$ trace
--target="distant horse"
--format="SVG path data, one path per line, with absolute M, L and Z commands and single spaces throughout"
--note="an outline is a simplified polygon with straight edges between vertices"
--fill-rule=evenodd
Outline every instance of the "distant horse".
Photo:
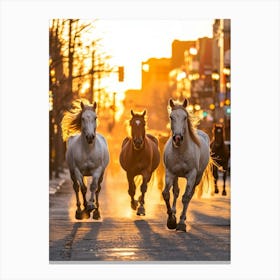
M 165 176 L 165 187 L 162 193 L 166 204 L 168 217 L 167 226 L 170 229 L 175 229 L 181 231 L 186 231 L 186 226 L 185 222 L 187 209 L 195 191 L 196 186 L 200 183 L 202 184 L 207 183 L 209 179 L 213 181 L 213 177 L 211 172 L 210 141 L 207 134 L 200 130 L 196 130 L 192 118 L 186 108 L 189 102 L 185 99 L 183 104 L 174 104 L 173 100 L 170 98 L 169 103 L 171 110 L 170 117 L 172 134 L 166 144 L 164 152 Z M 188 179 L 185 191 L 182 197 L 183 209 L 180 218 L 179 223 L 176 222 L 176 203 L 179 193 L 178 179 L 179 177 Z M 172 208 L 170 204 L 170 190 L 173 185 L 174 198 Z
M 122 167 L 126 172 L 129 186 L 128 192 L 131 198 L 131 208 L 137 211 L 137 215 L 145 215 L 144 201 L 144 197 L 147 190 L 147 185 L 151 178 L 152 174 L 158 166 L 160 160 L 160 156 L 158 148 L 158 140 L 153 136 L 145 133 L 145 121 L 144 117 L 146 113 L 146 110 L 141 114 L 134 113 L 131 109 L 132 117 L 130 121 L 131 131 L 131 137 L 126 137 L 123 141 L 120 155 L 119 160 Z M 140 189 L 142 194 L 139 198 L 140 205 L 137 209 L 138 203 L 134 198 L 136 190 L 136 186 L 134 181 L 134 177 L 138 175 L 142 175 L 142 183 Z
M 229 152 L 226 145 L 225 146 L 224 135 L 224 126 L 221 124 L 214 124 L 213 131 L 213 138 L 210 145 L 212 154 L 212 156 L 217 164 L 223 168 L 223 190 L 222 195 L 226 195 L 226 188 L 225 184 L 227 175 L 229 156 Z M 219 193 L 218 186 L 217 188 L 218 172 L 218 167 L 215 165 L 213 165 L 213 175 L 215 179 L 215 193 Z
M 72 110 L 65 113 L 62 122 L 63 135 L 65 140 L 69 138 L 67 143 L 66 160 L 69 168 L 74 190 L 76 195 L 76 204 L 77 208 L 75 216 L 76 219 L 85 219 L 90 217 L 90 213 L 93 209 L 93 219 L 100 219 L 99 204 L 98 198 L 101 188 L 101 184 L 105 170 L 109 162 L 109 155 L 107 143 L 104 137 L 100 134 L 96 133 L 96 121 L 97 117 L 96 110 L 96 102 L 92 105 L 86 105 L 82 102 L 80 102 L 80 108 L 76 108 L 76 112 Z M 87 188 L 84 182 L 84 176 L 92 176 L 92 181 L 90 187 L 91 195 L 88 203 L 86 197 Z M 83 197 L 83 204 L 84 208 L 82 211 L 79 197 L 79 191 L 80 189 Z M 72 134 L 77 134 L 73 136 L 69 136 Z

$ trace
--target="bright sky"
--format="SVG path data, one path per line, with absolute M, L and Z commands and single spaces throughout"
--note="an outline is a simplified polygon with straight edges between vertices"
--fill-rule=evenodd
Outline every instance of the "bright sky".
M 125 80 L 122 85 L 124 89 L 136 89 L 141 87 L 141 63 L 152 57 L 171 57 L 171 47 L 173 40 L 195 40 L 201 37 L 212 37 L 212 29 L 213 19 L 206 20 L 177 20 L 99 20 L 97 24 L 97 29 L 102 30 L 103 44 L 106 48 L 106 52 L 112 56 L 112 64 L 125 66 Z

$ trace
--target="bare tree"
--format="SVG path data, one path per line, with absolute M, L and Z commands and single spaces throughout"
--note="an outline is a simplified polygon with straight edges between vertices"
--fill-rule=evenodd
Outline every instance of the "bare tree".
M 62 139 L 62 133 L 60 125 L 64 111 L 70 108 L 72 100 L 80 96 L 83 84 L 88 83 L 90 84 L 87 94 L 83 98 L 88 98 L 91 103 L 96 98 L 100 99 L 101 88 L 98 88 L 99 95 L 94 96 L 96 86 L 100 85 L 100 80 L 111 72 L 111 68 L 105 60 L 108 58 L 100 49 L 100 39 L 92 36 L 95 26 L 95 21 L 82 21 L 78 19 L 54 19 L 50 22 L 49 33 L 49 93 L 52 104 L 50 107 L 50 148 L 50 179 L 54 171 L 57 178 L 64 164 L 65 144 Z M 91 62 L 86 65 L 86 61 Z

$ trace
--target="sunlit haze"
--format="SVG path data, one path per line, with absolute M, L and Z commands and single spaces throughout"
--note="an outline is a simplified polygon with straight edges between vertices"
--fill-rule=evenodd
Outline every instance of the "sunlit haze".
M 212 29 L 213 19 L 206 20 L 177 20 L 98 20 L 96 31 L 101 32 L 102 42 L 106 51 L 112 58 L 111 63 L 114 65 L 121 65 L 125 67 L 125 79 L 123 83 L 123 89 L 136 89 L 141 87 L 141 62 L 145 61 L 153 57 L 158 58 L 167 57 L 171 57 L 171 46 L 173 41 L 177 39 L 182 41 L 193 40 L 203 37 L 212 37 Z

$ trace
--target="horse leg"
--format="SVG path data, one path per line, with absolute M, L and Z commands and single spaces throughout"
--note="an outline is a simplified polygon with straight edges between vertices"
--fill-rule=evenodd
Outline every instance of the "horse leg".
M 73 182 L 73 188 L 75 192 L 76 198 L 76 205 L 77 209 L 76 210 L 75 217 L 76 219 L 81 220 L 82 218 L 82 211 L 80 205 L 81 207 L 81 205 L 79 197 L 79 185 L 74 174 L 71 171 L 71 178 Z
M 99 184 L 98 184 L 102 173 L 100 169 L 97 169 L 92 175 L 92 181 L 90 187 L 90 189 L 91 193 L 90 198 L 88 202 L 87 209 L 89 211 L 91 211 L 98 208 L 98 207 L 94 198 L 95 195 L 96 197 L 96 193 L 98 189 Z
M 76 195 L 76 202 L 77 210 L 76 208 L 75 218 L 79 220 L 83 219 L 83 213 L 80 206 L 81 206 L 80 200 L 79 197 L 79 186 L 77 182 L 76 181 L 73 185 L 74 190 Z
M 215 187 L 215 193 L 219 193 L 218 186 L 217 188 L 218 174 L 218 170 L 217 166 L 214 165 L 213 168 L 213 172 Z
M 225 169 L 223 173 L 223 190 L 222 195 L 225 196 L 226 196 L 227 192 L 226 194 L 226 182 L 227 170 Z
M 182 197 L 183 209 L 180 218 L 180 220 L 175 230 L 187 232 L 186 231 L 186 226 L 185 222 L 186 218 L 186 214 L 189 203 L 192 198 L 195 191 L 196 176 L 197 171 L 193 170 L 189 177 L 188 179 L 187 177 L 187 184 L 185 192 L 183 196 Z
M 99 209 L 99 195 L 101 188 L 101 184 L 103 180 L 103 174 L 102 174 L 99 179 L 98 184 L 98 188 L 95 194 L 96 196 L 96 202 L 97 208 L 93 210 L 93 219 L 97 220 L 101 218 L 100 212 Z
M 83 201 L 84 209 L 79 211 L 81 213 L 77 215 L 81 218 L 79 219 L 85 219 L 89 218 L 90 215 L 87 210 L 87 203 L 86 196 L 87 188 L 85 184 L 83 178 L 83 176 L 78 169 L 77 171 L 76 169 L 75 176 L 76 177 L 81 189 L 81 192 L 83 197 Z M 79 197 L 78 193 L 76 193 L 76 196 L 79 200 L 78 196 Z
M 173 204 L 171 210 L 174 215 L 176 215 L 176 205 L 177 199 L 179 195 L 178 179 L 178 177 L 175 177 L 173 184 Z
M 134 210 L 136 210 L 138 203 L 138 201 L 134 199 L 135 194 L 136 190 L 136 186 L 134 180 L 134 176 L 132 174 L 128 173 L 127 172 L 127 177 L 129 186 L 128 193 L 130 195 L 131 199 L 131 208 Z
M 144 204 L 145 203 L 144 198 L 145 194 L 147 190 L 147 183 L 150 181 L 151 175 L 147 176 L 148 175 L 143 175 L 143 179 L 142 183 L 140 187 L 141 193 L 142 193 L 139 198 L 140 205 L 137 210 L 137 215 L 141 216 L 142 214 L 143 216 L 145 215 L 145 211 Z
M 175 179 L 175 176 L 172 174 L 167 170 L 166 169 L 165 180 L 165 187 L 162 193 L 163 198 L 166 204 L 168 217 L 167 222 L 167 227 L 170 229 L 175 229 L 177 225 L 176 218 L 176 217 L 171 208 L 170 203 L 170 189 Z

